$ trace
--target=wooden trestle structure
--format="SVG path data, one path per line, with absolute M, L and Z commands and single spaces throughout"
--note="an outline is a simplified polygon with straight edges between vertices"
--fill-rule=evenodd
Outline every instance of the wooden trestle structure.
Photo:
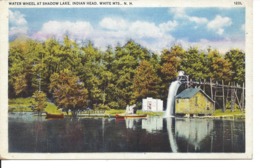
M 182 81 L 186 88 L 189 87 L 193 87 L 198 86 L 205 92 L 215 101 L 215 107 L 217 105 L 222 108 L 222 111 L 225 112 L 227 103 L 230 103 L 230 110 L 234 112 L 236 103 L 241 111 L 245 111 L 245 84 L 242 85 L 244 86 L 241 86 L 233 82 L 229 82 L 228 84 L 224 84 L 224 83 L 223 79 L 221 83 L 215 82 L 214 84 L 211 79 L 208 83 L 206 80 L 202 81 L 194 81 L 190 80 Z

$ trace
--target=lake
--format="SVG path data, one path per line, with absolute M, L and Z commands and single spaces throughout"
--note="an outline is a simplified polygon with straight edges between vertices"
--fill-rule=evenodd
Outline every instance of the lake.
M 245 124 L 244 120 L 222 120 L 210 119 L 188 118 L 173 118 L 151 117 L 143 119 L 128 119 L 102 118 L 81 118 L 47 119 L 43 116 L 36 116 L 29 112 L 9 113 L 9 152 L 16 152 L 21 153 L 26 152 L 51 153 L 68 152 L 75 152 L 79 153 L 86 152 L 163 152 L 198 153 L 206 152 L 215 153 L 245 153 Z

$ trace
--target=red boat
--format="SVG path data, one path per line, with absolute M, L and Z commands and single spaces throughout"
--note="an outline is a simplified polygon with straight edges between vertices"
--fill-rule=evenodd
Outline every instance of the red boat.
M 64 118 L 64 114 L 62 113 L 47 113 L 46 111 L 46 116 L 47 120 L 49 118 Z

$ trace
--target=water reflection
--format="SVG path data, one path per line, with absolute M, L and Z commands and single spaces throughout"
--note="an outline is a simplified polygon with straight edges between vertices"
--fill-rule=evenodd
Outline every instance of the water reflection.
M 142 124 L 142 119 L 136 119 L 130 118 L 126 118 L 125 120 L 126 128 L 136 130 L 138 126 L 139 128 Z
M 151 118 L 143 119 L 142 122 L 142 129 L 144 129 L 148 132 L 150 133 L 154 133 L 162 130 L 163 128 L 163 118 L 159 117 L 149 117 Z
M 25 114 L 9 113 L 9 151 L 12 152 L 245 152 L 245 125 L 244 121 L 215 120 L 197 119 L 169 118 L 153 117 L 142 119 L 133 119 L 119 120 L 108 118 L 100 118 L 96 119 L 90 118 L 84 118 L 76 119 L 66 118 L 59 120 L 47 120 L 43 117 L 33 115 L 28 113 Z
M 169 117 L 167 119 L 166 117 L 166 122 L 168 135 L 169 139 L 170 145 L 172 152 L 176 153 L 178 151 L 177 142 L 176 144 L 175 132 L 174 134 L 175 127 L 174 123 L 176 122 L 172 121 L 175 119 Z
M 175 124 L 175 132 L 177 144 L 178 144 L 179 152 L 245 152 L 245 136 L 244 131 L 245 133 L 244 121 L 224 120 L 217 120 L 195 119 L 176 119 Z
M 184 118 L 186 119 L 177 119 L 175 126 L 176 128 L 176 132 L 175 133 L 179 140 L 180 139 L 184 139 L 181 141 L 185 140 L 189 146 L 193 146 L 195 151 L 199 151 L 201 147 L 201 144 L 205 138 L 210 135 L 213 129 L 213 120 L 199 119 L 193 120 L 195 119 Z

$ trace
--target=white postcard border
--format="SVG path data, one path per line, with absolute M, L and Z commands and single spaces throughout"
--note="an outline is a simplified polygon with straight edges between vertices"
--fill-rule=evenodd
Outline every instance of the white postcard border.
M 251 159 L 253 154 L 253 131 L 253 111 L 252 107 L 253 97 L 253 74 L 252 68 L 253 62 L 252 25 L 253 16 L 252 11 L 252 0 L 241 0 L 238 2 L 242 2 L 242 6 L 234 5 L 238 1 L 229 0 L 185 0 L 187 1 L 179 0 L 164 0 L 160 1 L 150 0 L 140 0 L 124 1 L 127 2 L 132 2 L 133 5 L 123 6 L 123 7 L 246 7 L 246 41 L 245 43 L 246 47 L 245 51 L 246 55 L 246 153 L 170 153 L 9 153 L 8 150 L 8 43 L 8 8 L 65 8 L 78 7 L 82 8 L 91 7 L 122 7 L 122 6 L 104 5 L 71 6 L 44 6 L 40 5 L 34 6 L 31 5 L 21 6 L 8 5 L 8 2 L 46 2 L 39 0 L 32 1 L 28 0 L 19 1 L 11 0 L 0 0 L 0 22 L 1 20 L 0 29 L 0 54 L 1 58 L 0 65 L 0 92 L 1 94 L 0 103 L 0 159 Z M 63 2 L 69 0 L 50 0 L 57 2 Z M 109 1 L 107 0 L 102 0 L 102 2 Z M 79 2 L 81 0 L 73 0 Z

